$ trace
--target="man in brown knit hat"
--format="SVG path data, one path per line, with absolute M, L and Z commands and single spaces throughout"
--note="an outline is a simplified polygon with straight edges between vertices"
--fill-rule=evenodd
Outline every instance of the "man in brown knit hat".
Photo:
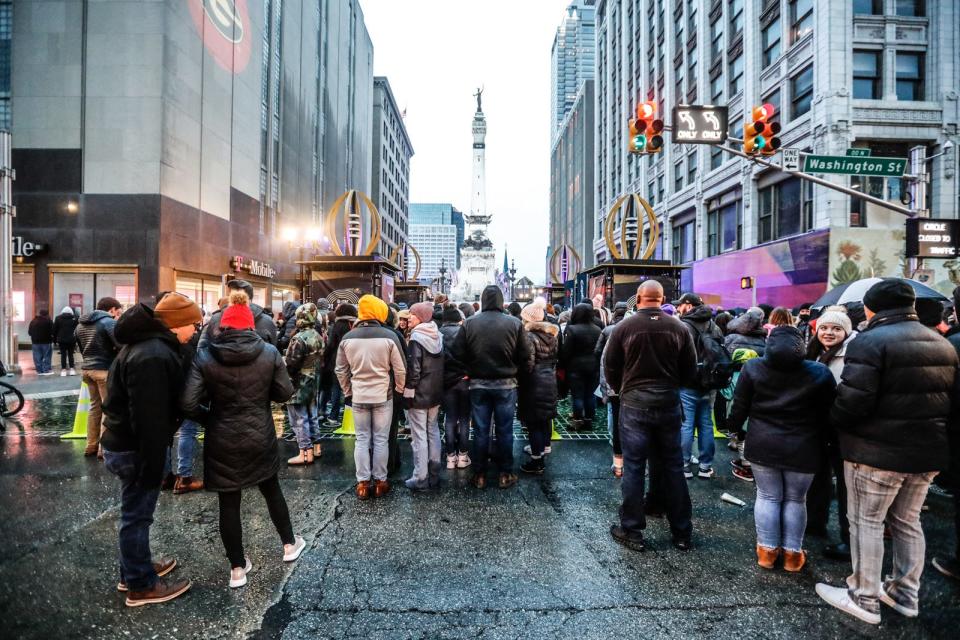
M 118 590 L 127 592 L 126 605 L 135 606 L 169 601 L 187 591 L 192 584 L 186 579 L 170 580 L 160 577 L 175 569 L 176 559 L 162 558 L 153 563 L 150 552 L 149 532 L 160 491 L 167 451 L 179 423 L 177 410 L 184 380 L 180 347 L 190 341 L 202 319 L 202 311 L 190 298 L 177 293 L 168 293 L 154 308 L 142 303 L 128 310 L 116 321 L 115 338 L 122 348 L 113 365 L 108 380 L 108 401 L 104 404 L 105 430 L 102 440 L 106 468 L 121 480 L 121 505 L 119 539 L 120 559 L 120 579 Z

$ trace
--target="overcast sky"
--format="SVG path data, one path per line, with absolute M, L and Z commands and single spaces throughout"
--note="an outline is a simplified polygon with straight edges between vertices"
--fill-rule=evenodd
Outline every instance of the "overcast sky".
M 517 276 L 526 275 L 539 284 L 544 280 L 548 235 L 550 128 L 550 51 L 555 33 L 569 0 L 360 0 L 374 47 L 374 74 L 387 76 L 401 110 L 408 110 L 405 122 L 415 151 L 411 164 L 411 202 L 450 202 L 466 214 L 470 205 L 472 145 L 471 124 L 476 105 L 472 94 L 483 84 L 483 108 L 487 121 L 486 155 L 488 212 L 493 215 L 491 238 L 497 250 L 497 267 L 502 265 L 505 242 L 518 270 Z

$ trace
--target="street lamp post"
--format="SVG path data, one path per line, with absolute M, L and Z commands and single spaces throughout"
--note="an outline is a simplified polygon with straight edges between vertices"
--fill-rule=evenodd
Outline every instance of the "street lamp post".
M 447 271 L 445 264 L 445 258 L 442 258 L 440 267 L 438 271 L 440 276 L 439 280 L 440 288 L 440 293 L 445 295 L 445 275 Z
M 513 260 L 511 260 L 511 266 L 508 271 L 509 275 L 510 289 L 510 294 L 511 302 L 515 297 L 515 289 L 514 285 L 516 278 L 516 271 L 515 264 Z

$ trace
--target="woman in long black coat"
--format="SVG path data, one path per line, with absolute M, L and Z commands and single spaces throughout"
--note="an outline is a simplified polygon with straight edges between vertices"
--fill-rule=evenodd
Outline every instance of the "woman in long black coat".
M 256 486 L 265 498 L 271 518 L 284 544 L 284 561 L 296 560 L 306 545 L 302 537 L 294 536 L 288 510 L 277 476 L 281 464 L 270 402 L 285 402 L 293 394 L 293 387 L 282 358 L 276 348 L 258 336 L 246 294 L 242 290 L 231 293 L 230 304 L 221 315 L 220 332 L 199 350 L 189 373 L 182 401 L 182 411 L 205 426 L 204 461 L 204 481 L 206 490 L 218 492 L 220 533 L 231 565 L 229 585 L 233 588 L 244 586 L 253 564 L 244 556 L 240 515 L 241 490 Z
M 594 392 L 599 383 L 599 358 L 594 352 L 602 330 L 594 323 L 594 307 L 588 303 L 580 303 L 574 307 L 563 334 L 560 361 L 566 373 L 566 379 L 570 388 L 573 413 L 572 422 L 575 429 L 589 428 L 594 418 L 597 399 Z
M 518 416 L 528 431 L 530 439 L 529 451 L 531 459 L 520 467 L 525 473 L 544 474 L 544 455 L 549 452 L 549 445 L 552 432 L 552 421 L 555 416 L 558 397 L 556 372 L 559 329 L 557 325 L 545 321 L 546 301 L 538 297 L 534 302 L 528 305 L 521 312 L 525 330 L 523 334 L 530 355 L 525 370 L 521 370 L 519 378 Z

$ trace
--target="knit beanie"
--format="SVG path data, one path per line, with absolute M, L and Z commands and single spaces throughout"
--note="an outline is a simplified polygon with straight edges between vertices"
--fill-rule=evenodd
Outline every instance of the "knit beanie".
M 944 309 L 942 304 L 939 300 L 931 298 L 920 298 L 915 301 L 915 308 L 921 324 L 928 327 L 936 327 L 942 322 Z
M 817 327 L 827 324 L 839 326 L 844 330 L 846 336 L 850 336 L 852 332 L 852 323 L 849 317 L 844 312 L 832 310 L 827 310 L 817 319 Z
M 442 323 L 457 323 L 464 319 L 459 309 L 453 305 L 449 304 L 444 307 L 442 318 Z
M 355 318 L 357 315 L 357 309 L 354 305 L 347 303 L 342 303 L 336 307 L 335 314 L 337 318 L 346 317 L 351 317 Z
M 421 302 L 413 305 L 410 309 L 411 315 L 417 317 L 420 322 L 426 323 L 432 321 L 434 310 L 434 305 L 430 302 Z
M 465 319 L 472 317 L 475 313 L 474 306 L 470 303 L 464 302 L 460 304 L 459 303 L 458 308 L 463 315 Z
M 224 309 L 221 314 L 220 329 L 236 329 L 241 330 L 254 329 L 255 323 L 252 312 L 249 306 L 249 298 L 243 289 L 231 291 L 229 297 L 229 306 Z
M 544 320 L 547 303 L 543 297 L 537 297 L 535 300 L 523 308 L 520 313 L 521 317 L 524 322 L 541 322 Z
M 183 294 L 172 292 L 164 296 L 154 309 L 154 314 L 169 330 L 202 322 L 203 316 L 201 309 L 193 300 Z
M 886 310 L 908 307 L 913 307 L 916 297 L 913 288 L 904 280 L 897 278 L 882 280 L 871 287 L 864 296 L 863 303 L 865 307 L 876 313 Z
M 313 303 L 306 303 L 297 308 L 295 315 L 296 328 L 301 329 L 312 328 L 316 325 L 318 313 L 318 307 Z
M 370 294 L 366 294 L 360 298 L 358 305 L 358 321 L 371 320 L 375 320 L 382 323 L 386 322 L 388 313 L 388 307 L 382 300 Z

